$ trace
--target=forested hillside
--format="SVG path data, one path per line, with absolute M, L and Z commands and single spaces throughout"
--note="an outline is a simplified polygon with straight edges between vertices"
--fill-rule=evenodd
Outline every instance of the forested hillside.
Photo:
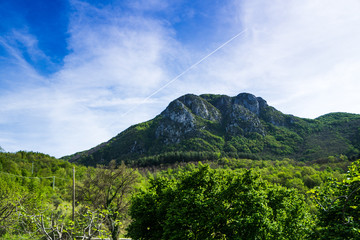
M 281 159 L 286 157 L 302 161 L 320 159 L 342 154 L 353 160 L 359 158 L 360 148 L 360 115 L 345 113 L 331 113 L 315 119 L 305 119 L 283 113 L 268 105 L 264 99 L 247 93 L 242 93 L 234 97 L 208 94 L 198 96 L 190 94 L 185 95 L 173 101 L 160 115 L 149 121 L 132 126 L 108 141 L 89 150 L 64 157 L 67 160 L 88 165 L 105 164 L 114 159 L 133 166 L 149 166 L 167 163 L 210 160 L 217 160 L 224 157 L 259 159 Z
M 313 161 L 301 162 L 289 159 L 273 160 L 259 160 L 232 158 L 222 158 L 218 160 L 206 160 L 202 163 L 181 163 L 163 166 L 133 169 L 112 160 L 107 166 L 88 167 L 77 165 L 39 153 L 21 151 L 16 153 L 0 153 L 0 239 L 43 239 L 110 238 L 116 239 L 120 236 L 128 236 L 134 239 L 355 239 L 360 237 L 358 204 L 360 174 L 358 161 L 352 162 L 344 155 Z M 73 216 L 72 208 L 73 190 L 73 167 L 75 167 L 75 190 L 76 203 Z

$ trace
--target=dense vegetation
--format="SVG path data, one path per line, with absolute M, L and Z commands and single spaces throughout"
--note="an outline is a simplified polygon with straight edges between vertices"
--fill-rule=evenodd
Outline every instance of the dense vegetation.
M 203 158 L 203 163 L 192 163 L 180 162 L 176 164 L 143 167 L 136 170 L 114 161 L 107 166 L 87 167 L 73 164 L 39 153 L 27 152 L 7 153 L 1 152 L 0 157 L 0 239 L 71 239 L 75 237 L 92 238 L 116 237 L 128 235 L 134 239 L 358 239 L 360 235 L 359 225 L 360 161 L 351 162 L 344 154 L 314 161 L 302 162 L 289 159 L 275 160 L 259 160 L 232 158 L 220 158 L 209 161 Z M 76 170 L 76 204 L 74 220 L 72 214 L 72 172 L 74 165 Z
M 150 179 L 150 185 L 148 189 L 137 194 L 130 209 L 130 214 L 134 220 L 129 227 L 129 235 L 134 239 L 223 239 L 305 239 L 309 236 L 312 220 L 303 196 L 292 190 L 262 181 L 258 175 L 254 174 L 250 170 L 242 171 L 235 171 L 219 169 L 214 170 L 205 165 L 200 164 L 199 168 L 188 169 L 174 173 L 169 172 L 167 176 Z
M 115 240 L 119 235 L 124 234 L 124 229 L 129 220 L 127 212 L 130 197 L 140 179 L 140 174 L 122 164 L 116 165 L 114 161 L 108 167 L 100 166 L 96 168 L 84 167 L 79 165 L 75 166 L 76 172 L 76 201 L 75 216 L 72 215 L 73 181 L 73 165 L 68 162 L 56 159 L 45 154 L 21 151 L 17 153 L 0 153 L 0 239 L 67 239 L 112 236 Z

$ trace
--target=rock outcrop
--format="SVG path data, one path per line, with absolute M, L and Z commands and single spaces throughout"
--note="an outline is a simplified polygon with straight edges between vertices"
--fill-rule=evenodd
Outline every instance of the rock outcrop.
M 161 138 L 163 143 L 167 144 L 174 143 L 179 143 L 181 139 L 185 138 L 191 134 L 196 135 L 202 129 L 206 129 L 203 124 L 203 120 L 211 121 L 219 124 L 228 133 L 232 135 L 244 135 L 255 132 L 265 136 L 266 132 L 265 128 L 261 122 L 261 116 L 265 115 L 265 111 L 268 106 L 265 100 L 248 93 L 242 93 L 235 97 L 220 96 L 212 100 L 204 95 L 204 97 L 191 94 L 185 95 L 173 101 L 169 105 L 160 115 L 164 118 L 159 124 L 156 130 L 156 138 Z

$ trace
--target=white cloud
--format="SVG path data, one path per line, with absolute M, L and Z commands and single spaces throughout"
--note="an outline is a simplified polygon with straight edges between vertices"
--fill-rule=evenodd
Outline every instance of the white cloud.
M 2 146 L 8 151 L 23 149 L 50 153 L 59 157 L 63 155 L 90 148 L 110 138 L 131 125 L 152 117 L 161 110 L 150 108 L 142 112 L 138 110 L 151 102 L 143 103 L 143 99 L 155 90 L 168 79 L 164 60 L 174 53 L 172 44 L 177 44 L 172 38 L 172 31 L 164 28 L 161 22 L 153 19 L 147 19 L 140 16 L 123 16 L 106 8 L 101 9 L 79 1 L 74 1 L 75 12 L 71 19 L 69 45 L 71 52 L 65 59 L 63 68 L 51 77 L 44 78 L 31 69 L 33 74 L 43 81 L 43 86 L 36 84 L 17 89 L 9 94 L 0 97 L 0 101 L 7 105 L 1 111 L 0 122 L 8 125 L 0 129 L 11 138 L 17 138 L 21 143 Z M 144 104 L 138 109 L 119 119 L 126 112 L 133 107 L 137 102 Z M 28 72 L 18 69 L 24 82 L 29 76 Z M 21 55 L 17 55 L 17 61 L 26 63 Z M 21 35 L 24 40 L 29 39 L 30 35 Z M 17 123 L 10 121 L 14 118 L 18 119 Z M 94 22 L 94 17 L 101 20 Z
M 240 92 L 247 91 L 263 97 L 270 103 L 282 111 L 304 117 L 316 117 L 324 113 L 325 109 L 335 109 L 327 106 L 338 106 L 338 111 L 350 111 L 359 113 L 360 109 L 355 105 L 350 107 L 345 98 L 336 99 L 330 92 L 336 92 L 345 96 L 349 88 L 358 89 L 360 50 L 360 14 L 360 1 L 354 1 L 286 1 L 248 1 L 239 6 L 240 1 L 234 1 L 234 6 L 239 5 L 238 12 L 242 19 L 242 25 L 236 23 L 232 26 L 235 33 L 247 28 L 246 37 L 237 39 L 190 74 L 182 82 L 182 86 L 191 85 L 196 92 L 218 92 L 234 95 Z M 315 106 L 311 101 L 307 101 L 304 96 L 309 99 L 322 98 Z M 340 75 L 346 75 L 346 81 L 342 78 L 336 79 Z M 356 101 L 360 101 L 360 96 L 353 96 Z M 352 66 L 346 70 L 343 66 Z M 203 83 L 197 80 L 203 78 Z M 352 74 L 345 73 L 349 70 Z
M 169 6 L 170 3 L 168 1 L 160 0 L 128 0 L 128 5 L 132 8 L 136 10 L 143 11 L 159 11 L 166 10 Z
M 20 51 L 2 37 L 0 43 L 12 56 L 11 70 L 0 70 L 0 78 L 27 84 L 17 85 L 0 96 L 0 116 L 1 146 L 9 152 L 21 149 L 45 152 L 59 157 L 90 148 L 112 137 L 129 126 L 152 118 L 163 110 L 170 101 L 186 93 L 212 93 L 234 95 L 246 91 L 262 97 L 283 112 L 305 117 L 313 117 L 332 111 L 360 112 L 356 102 L 360 102 L 360 97 L 357 93 L 360 89 L 360 28 L 360 4 L 357 0 L 339 1 L 306 0 L 302 1 L 233 1 L 233 5 L 222 4 L 221 12 L 224 20 L 214 29 L 214 33 L 220 34 L 216 41 L 208 42 L 206 35 L 199 41 L 204 43 L 196 50 L 177 41 L 176 31 L 169 23 L 141 13 L 155 8 L 159 11 L 165 11 L 173 6 L 156 1 L 128 1 L 136 13 L 123 12 L 122 8 L 95 7 L 81 1 L 72 1 L 74 12 L 70 20 L 68 46 L 71 53 L 65 58 L 63 67 L 55 74 L 49 77 L 42 77 L 25 61 Z M 247 28 L 244 36 L 239 37 L 151 98 L 143 101 L 150 95 L 215 48 L 214 44 L 221 39 L 225 42 L 230 33 L 235 34 Z M 36 39 L 24 31 L 16 39 L 21 39 L 35 55 L 42 56 L 36 47 Z

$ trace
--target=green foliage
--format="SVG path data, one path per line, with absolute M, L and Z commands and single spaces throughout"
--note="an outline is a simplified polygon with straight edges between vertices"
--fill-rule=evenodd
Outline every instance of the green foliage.
M 345 113 L 341 112 L 337 112 L 335 113 L 331 113 L 323 115 L 315 119 L 324 123 L 335 124 L 341 124 L 345 122 L 349 122 L 355 120 L 359 120 L 360 118 L 360 116 L 357 114 Z
M 52 202 L 51 198 L 60 192 L 64 197 L 68 196 L 66 187 L 70 180 L 71 175 L 67 175 L 62 171 L 57 171 L 60 169 L 69 168 L 72 166 L 68 162 L 62 161 L 41 153 L 27 152 L 21 151 L 16 153 L 0 153 L 0 186 L 0 207 L 2 213 L 0 227 L 4 229 L 0 232 L 0 236 L 4 234 L 8 235 L 26 232 L 30 232 L 34 230 L 31 226 L 29 218 L 24 217 L 28 214 L 37 215 L 43 209 L 42 206 L 47 205 Z
M 4 234 L 11 229 L 13 225 L 16 220 L 16 208 L 23 202 L 25 197 L 21 195 L 25 192 L 23 189 L 18 183 L 11 181 L 10 177 L 6 175 L 0 175 L 0 236 Z
M 335 179 L 330 179 L 324 187 L 320 189 L 311 191 L 313 197 L 317 204 L 319 210 L 318 219 L 318 226 L 317 230 L 314 234 L 314 237 L 321 239 L 360 239 L 360 213 L 359 209 L 360 203 L 360 161 L 358 160 L 351 165 L 345 179 L 342 181 L 338 181 Z
M 128 235 L 135 239 L 303 239 L 307 236 L 311 222 L 307 209 L 302 197 L 296 191 L 264 182 L 255 174 L 250 171 L 211 170 L 209 166 L 200 164 L 198 168 L 172 173 L 167 176 L 161 176 L 151 179 L 149 188 L 140 192 L 134 197 L 130 210 L 130 214 L 133 220 L 128 229 Z
M 27 229 L 28 234 L 35 238 L 53 240 L 57 239 L 68 240 L 78 238 L 80 237 L 84 239 L 99 238 L 106 238 L 112 234 L 104 227 L 105 216 L 110 212 L 105 210 L 93 211 L 85 207 L 80 209 L 77 213 L 75 223 L 71 218 L 71 204 L 67 202 L 64 202 L 55 208 L 50 205 L 45 207 L 37 214 L 29 213 L 29 212 L 21 214 L 21 221 L 26 224 L 23 224 Z
M 21 151 L 16 153 L 0 153 L 0 166 L 2 167 L 0 171 L 0 238 L 11 239 L 18 239 L 22 238 L 27 239 L 23 236 L 32 236 L 28 239 L 39 239 L 50 234 L 51 236 L 46 239 L 73 239 L 72 234 L 77 234 L 83 231 L 81 224 L 81 218 L 85 215 L 79 214 L 75 225 L 71 220 L 71 212 L 69 208 L 71 196 L 70 186 L 72 185 L 72 165 L 65 161 L 56 159 L 45 154 L 39 153 Z M 77 166 L 77 180 L 82 182 L 84 175 L 85 167 Z M 91 222 L 95 224 L 95 218 Z M 98 231 L 97 236 L 101 233 Z
M 77 186 L 78 191 L 77 194 L 79 202 L 94 212 L 99 212 L 103 215 L 103 219 L 104 224 L 110 233 L 113 239 L 117 239 L 126 220 L 127 220 L 127 211 L 129 203 L 130 194 L 134 191 L 135 185 L 139 180 L 139 175 L 135 170 L 127 168 L 123 163 L 117 167 L 115 161 L 111 161 L 108 167 L 100 166 L 94 169 L 88 168 L 85 179 Z
M 244 159 L 222 158 L 217 163 L 219 168 L 226 168 L 237 169 L 241 168 L 252 169 L 260 174 L 264 180 L 290 188 L 295 188 L 304 194 L 311 189 L 318 186 L 321 186 L 324 181 L 331 177 L 336 178 L 342 178 L 350 163 L 348 160 L 333 157 L 329 159 L 325 159 L 321 162 L 317 161 L 309 162 L 299 162 L 291 159 L 275 160 L 256 160 Z
M 351 164 L 346 155 L 336 155 L 311 161 L 301 162 L 285 158 L 281 160 L 244 159 L 232 158 L 223 152 L 198 152 L 172 151 L 153 156 L 154 165 L 147 165 L 151 159 L 145 158 L 141 170 L 143 177 L 139 175 L 138 171 L 112 161 L 109 166 L 87 167 L 76 165 L 76 196 L 75 223 L 72 219 L 71 203 L 72 195 L 72 164 L 40 153 L 20 151 L 16 153 L 0 153 L 0 239 L 72 239 L 76 236 L 87 238 L 108 238 L 126 234 L 125 228 L 129 225 L 129 235 L 134 239 L 334 239 L 359 239 L 359 217 L 360 161 Z M 260 141 L 264 139 L 261 135 L 253 134 L 247 138 L 229 139 L 227 141 Z M 211 159 L 208 163 L 212 166 L 187 164 L 195 159 L 203 161 Z M 276 141 L 281 144 L 281 137 L 275 137 Z M 309 194 L 313 196 L 314 201 L 308 198 Z M 128 211 L 131 202 L 130 215 Z
M 135 163 L 135 161 L 129 161 L 128 163 L 132 165 L 136 165 L 138 167 L 148 167 L 155 166 L 155 167 L 162 164 L 173 164 L 179 162 L 188 163 L 188 162 L 212 160 L 216 160 L 220 159 L 221 153 L 219 152 L 208 151 L 208 152 L 202 151 L 204 152 L 195 152 L 191 151 L 185 152 L 179 151 L 176 151 L 172 152 L 168 152 L 161 154 L 153 156 L 150 156 L 138 159 Z

